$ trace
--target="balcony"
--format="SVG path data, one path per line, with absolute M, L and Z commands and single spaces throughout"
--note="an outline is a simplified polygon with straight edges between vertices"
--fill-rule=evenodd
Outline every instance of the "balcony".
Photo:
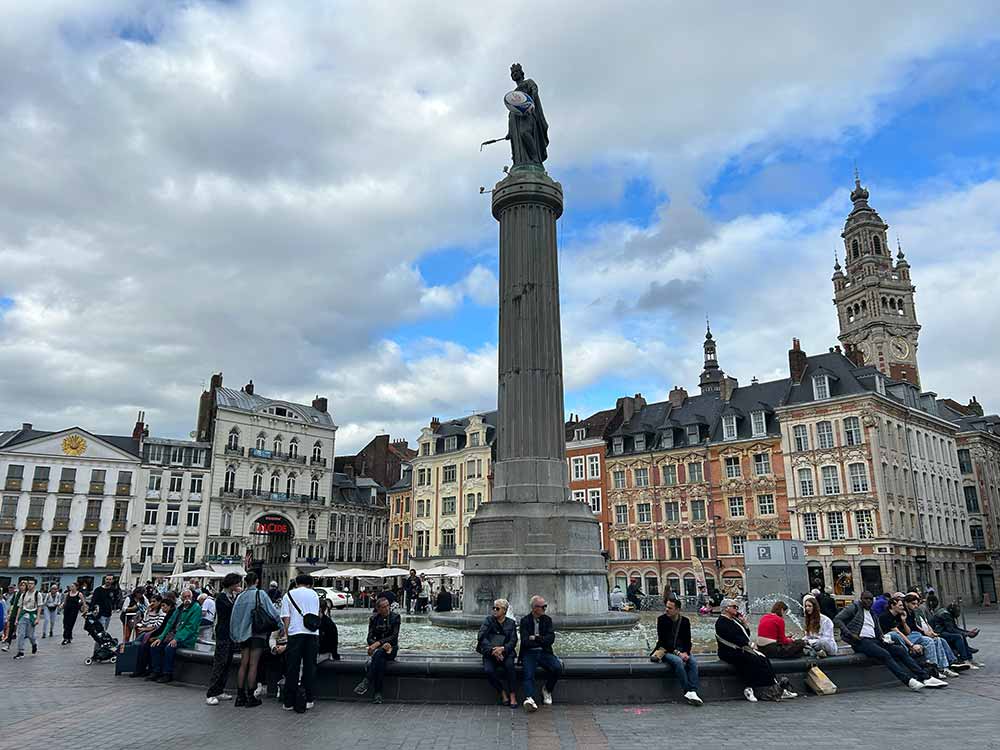
M 87 517 L 84 521 L 84 530 L 99 530 L 100 522 L 100 518 Z
M 146 499 L 161 499 L 162 492 L 160 488 L 153 489 L 151 488 L 147 488 L 146 493 Z
M 232 535 L 232 530 L 229 528 L 222 528 L 219 532 L 220 536 L 222 536 L 227 537 Z
M 60 494 L 74 494 L 75 490 L 75 481 L 59 481 L 58 492 Z
M 123 559 L 121 556 L 113 557 L 109 556 L 107 559 L 106 564 L 107 567 L 117 570 L 121 570 L 123 563 Z
M 105 482 L 89 482 L 88 495 L 103 495 L 105 492 Z
M 21 558 L 20 567 L 25 568 L 33 568 L 38 566 L 38 560 L 37 556 L 31 555 L 26 555 L 22 554 Z
M 40 529 L 42 525 L 42 517 L 29 517 L 25 520 L 25 529 Z
M 48 480 L 36 480 L 32 482 L 32 492 L 48 492 Z
M 456 548 L 455 544 L 443 544 L 439 546 L 439 555 L 443 557 L 451 557 L 456 555 Z
M 221 497 L 235 497 L 233 498 L 244 497 L 243 492 L 250 492 L 248 491 L 238 490 L 234 488 L 224 488 L 219 493 Z
M 4 556 L 0 556 L 0 568 L 6 568 L 10 566 L 10 558 L 8 554 Z
M 16 520 L 14 516 L 5 516 L 0 518 L 0 528 L 5 529 L 14 529 Z
M 305 457 L 301 455 L 292 455 L 289 453 L 285 453 L 255 448 L 250 448 L 248 451 L 248 456 L 254 458 L 260 458 L 275 461 L 289 462 L 301 465 L 306 465 Z
M 318 466 L 327 467 L 327 459 L 322 457 L 316 457 L 314 456 L 310 458 L 310 465 L 314 466 Z
M 46 567 L 51 569 L 54 568 L 62 568 L 65 564 L 65 559 L 63 555 L 54 556 L 50 554 L 47 563 Z
M 93 555 L 88 556 L 80 555 L 77 566 L 79 568 L 91 568 L 95 566 L 95 559 Z
M 254 499 L 263 502 L 288 502 L 306 504 L 321 505 L 325 504 L 325 497 L 318 496 L 314 497 L 309 495 L 293 493 L 279 493 L 260 490 L 247 489 L 238 491 L 238 497 L 245 499 Z
M 68 516 L 63 518 L 53 518 L 52 530 L 67 530 L 69 526 L 69 520 Z
M 22 478 L 7 478 L 5 482 L 5 491 L 20 491 L 22 487 Z
M 126 522 L 123 518 L 119 520 L 113 520 L 111 524 L 110 530 L 115 531 L 122 531 L 126 530 Z
M 118 496 L 127 496 L 131 495 L 131 484 L 116 484 L 116 490 L 115 494 Z
M 244 456 L 244 448 L 240 446 L 232 447 L 227 445 L 223 452 L 227 455 L 231 455 Z

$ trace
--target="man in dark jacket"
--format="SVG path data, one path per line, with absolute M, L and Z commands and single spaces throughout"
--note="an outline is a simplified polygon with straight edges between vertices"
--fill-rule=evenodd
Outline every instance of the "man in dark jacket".
M 408 614 L 412 613 L 416 604 L 416 600 L 419 594 L 421 582 L 417 576 L 415 569 L 410 569 L 409 575 L 404 581 L 403 585 L 406 610 Z
M 453 610 L 453 596 L 449 590 L 444 586 L 442 585 L 436 598 L 435 603 L 435 611 L 440 612 L 449 612 Z
M 554 655 L 552 647 L 555 639 L 554 625 L 550 617 L 546 614 L 547 604 L 544 598 L 536 595 L 531 598 L 531 612 L 520 620 L 520 658 L 523 663 L 523 673 L 524 709 L 533 713 L 538 707 L 534 699 L 534 677 L 538 666 L 542 666 L 549 674 L 542 691 L 543 705 L 552 705 L 552 692 L 562 674 L 562 665 L 559 659 Z
M 390 603 L 386 598 L 380 598 L 376 604 L 376 611 L 369 620 L 367 639 L 367 652 L 370 659 L 367 669 L 366 677 L 355 687 L 354 692 L 358 695 L 365 695 L 371 686 L 373 689 L 373 703 L 379 704 L 383 702 L 382 689 L 385 667 L 387 662 L 395 659 L 398 651 L 398 641 L 401 619 L 399 614 L 390 610 Z
M 103 580 L 102 584 L 93 591 L 89 605 L 91 609 L 97 611 L 97 617 L 104 629 L 107 630 L 115 605 L 117 597 L 117 593 L 114 584 L 114 577 L 111 575 L 106 575 Z
M 929 676 L 910 656 L 906 649 L 897 644 L 887 643 L 882 639 L 884 635 L 878 618 L 871 613 L 874 597 L 870 591 L 863 591 L 859 601 L 847 606 L 839 612 L 834 621 L 839 626 L 842 639 L 851 645 L 854 651 L 881 662 L 887 668 L 905 685 L 915 691 L 928 687 L 945 687 L 948 683 Z
M 510 605 L 506 599 L 498 599 L 493 602 L 492 615 L 487 615 L 478 633 L 476 650 L 482 655 L 484 671 L 489 682 L 500 694 L 503 703 L 516 708 L 514 656 L 518 638 L 516 622 L 506 616 Z
M 697 693 L 699 685 L 699 677 L 697 665 L 691 652 L 692 644 L 690 620 L 681 614 L 679 601 L 671 595 L 665 599 L 665 613 L 659 616 L 657 622 L 657 644 L 649 660 L 662 662 L 668 666 L 668 672 L 676 674 L 681 684 L 685 700 L 690 704 L 699 706 L 704 703 Z
M 641 601 L 639 597 L 642 593 L 640 579 L 638 578 L 633 578 L 629 584 L 626 591 L 626 598 L 634 607 L 637 611 L 641 609 Z
M 832 620 L 836 617 L 838 610 L 836 603 L 833 597 L 826 591 L 824 586 L 821 583 L 818 587 L 818 592 L 817 599 L 821 612 Z
M 233 697 L 224 691 L 234 650 L 238 647 L 231 640 L 230 625 L 233 605 L 240 588 L 241 578 L 238 573 L 229 573 L 223 578 L 221 591 L 215 598 L 216 611 L 215 630 L 215 647 L 213 667 L 209 685 L 206 692 L 206 705 L 217 705 L 222 700 L 229 700 Z

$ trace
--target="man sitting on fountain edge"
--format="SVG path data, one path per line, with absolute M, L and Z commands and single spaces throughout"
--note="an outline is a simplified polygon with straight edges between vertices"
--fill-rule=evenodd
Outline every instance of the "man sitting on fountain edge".
M 562 673 L 562 664 L 554 654 L 552 648 L 555 638 L 554 626 L 551 618 L 546 614 L 547 604 L 543 597 L 536 595 L 531 598 L 531 611 L 520 620 L 520 657 L 523 663 L 524 709 L 533 713 L 538 707 L 534 699 L 534 676 L 538 666 L 543 666 L 549 675 L 542 689 L 543 705 L 552 705 L 552 692 Z
M 680 614 L 680 602 L 669 593 L 665 598 L 665 613 L 660 615 L 657 620 L 657 641 L 656 646 L 650 657 L 651 661 L 664 663 L 668 668 L 668 673 L 676 674 L 684 693 L 684 699 L 691 705 L 699 706 L 704 703 L 697 693 L 699 678 L 697 664 L 691 653 L 692 641 L 690 619 Z

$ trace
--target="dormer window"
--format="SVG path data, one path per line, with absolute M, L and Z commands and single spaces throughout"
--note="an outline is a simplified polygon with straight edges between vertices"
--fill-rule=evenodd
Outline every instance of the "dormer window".
M 687 428 L 687 440 L 689 445 L 695 445 L 700 443 L 700 430 L 698 425 L 689 425 Z
M 420 444 L 420 456 L 426 456 L 430 455 L 431 451 L 431 447 L 429 442 L 424 442 Z
M 672 429 L 668 431 L 664 432 L 661 439 L 661 447 L 667 449 L 674 448 L 674 441 Z
M 457 449 L 458 440 L 457 436 L 450 436 L 445 438 L 444 445 L 445 451 L 453 451 Z
M 586 428 L 576 428 L 574 431 L 574 441 L 583 441 L 586 437 Z
M 880 375 L 875 375 L 875 388 L 876 392 L 883 396 L 886 395 L 885 385 L 884 378 Z
M 818 375 L 813 377 L 813 395 L 815 400 L 825 400 L 830 398 L 829 376 L 825 375 Z
M 469 447 L 478 447 L 480 444 L 480 432 L 474 432 L 469 435 Z
M 646 440 L 645 435 L 637 435 L 634 439 L 634 449 L 637 451 L 644 451 L 646 448 Z
M 615 437 L 613 440 L 613 454 L 622 454 L 624 449 L 623 437 Z
M 735 440 L 737 437 L 737 432 L 736 419 L 735 415 L 728 415 L 723 417 L 723 440 Z
M 751 412 L 752 433 L 753 437 L 763 437 L 766 433 L 766 416 L 764 411 L 759 410 Z

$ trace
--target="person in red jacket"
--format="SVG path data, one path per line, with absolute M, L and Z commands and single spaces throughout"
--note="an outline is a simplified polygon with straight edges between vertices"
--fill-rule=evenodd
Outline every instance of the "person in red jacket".
M 805 646 L 805 640 L 793 640 L 787 637 L 784 616 L 788 609 L 785 603 L 778 601 L 773 606 L 770 613 L 763 616 L 759 621 L 757 633 L 757 644 L 761 651 L 770 658 L 788 659 L 801 657 Z

